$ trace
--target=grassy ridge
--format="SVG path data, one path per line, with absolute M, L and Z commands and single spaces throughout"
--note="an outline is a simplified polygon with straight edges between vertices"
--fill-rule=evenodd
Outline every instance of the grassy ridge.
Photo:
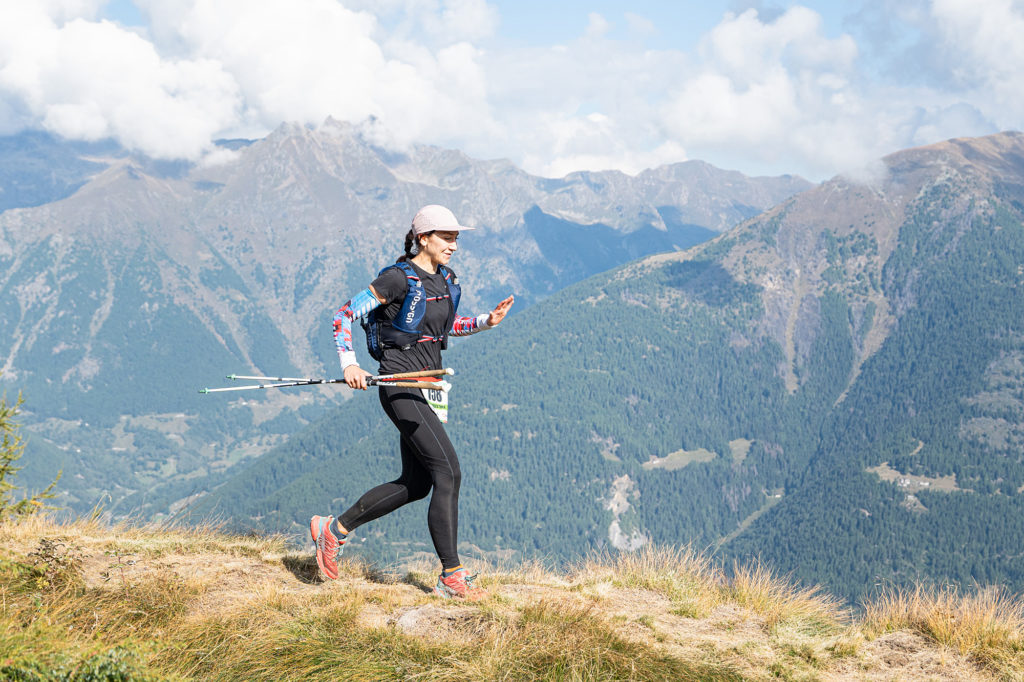
M 557 575 L 533 563 L 516 567 L 478 566 L 488 597 L 475 603 L 443 602 L 429 595 L 435 567 L 428 563 L 386 571 L 353 560 L 345 564 L 340 581 L 323 583 L 308 552 L 290 550 L 280 537 L 228 535 L 213 529 L 108 528 L 88 521 L 59 525 L 42 517 L 0 526 L 0 678 L 26 680 L 267 679 L 469 679 L 676 679 L 699 680 L 782 679 L 1018 679 L 1024 672 L 1024 613 L 1019 599 L 989 590 L 966 594 L 945 590 L 892 591 L 866 604 L 861 616 L 851 616 L 834 597 L 779 577 L 765 565 L 735 566 L 729 575 L 703 555 L 687 550 L 655 550 L 590 558 Z

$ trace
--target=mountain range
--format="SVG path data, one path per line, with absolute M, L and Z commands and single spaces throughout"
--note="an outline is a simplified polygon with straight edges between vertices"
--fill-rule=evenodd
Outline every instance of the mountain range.
M 225 520 L 234 527 L 302 534 L 311 513 L 338 513 L 367 488 L 397 472 L 395 435 L 369 395 L 321 389 L 226 397 L 194 394 L 228 371 L 331 373 L 335 362 L 327 326 L 333 309 L 397 254 L 408 217 L 423 203 L 443 203 L 478 230 L 467 237 L 454 265 L 466 287 L 465 310 L 481 310 L 513 291 L 518 311 L 497 329 L 454 343 L 445 360 L 457 369 L 449 430 L 464 465 L 460 536 L 469 554 L 568 561 L 595 550 L 686 544 L 714 548 L 723 563 L 757 557 L 802 581 L 822 583 L 853 603 L 880 585 L 947 581 L 1024 587 L 1024 225 L 1024 135 L 1011 132 L 905 150 L 884 158 L 884 173 L 865 182 L 839 177 L 816 186 L 796 178 L 748 178 L 692 161 L 639 174 L 579 173 L 556 180 L 531 177 L 506 162 L 472 160 L 455 151 L 422 147 L 400 154 L 375 148 L 346 126 L 330 121 L 316 129 L 285 125 L 263 140 L 226 142 L 203 165 L 159 164 L 112 149 L 75 150 L 50 179 L 0 215 L 0 336 L 5 386 L 24 388 L 32 458 L 24 474 L 41 482 L 64 466 L 67 503 L 80 510 L 105 497 L 111 514 Z M 421 505 L 411 505 L 358 531 L 351 550 L 385 560 L 429 551 Z
M 209 489 L 239 462 L 264 452 L 350 395 L 345 389 L 266 393 L 226 401 L 197 396 L 196 389 L 217 384 L 226 373 L 333 375 L 338 369 L 329 327 L 333 311 L 399 253 L 410 216 L 425 203 L 445 203 L 464 222 L 478 227 L 460 251 L 458 273 L 467 286 L 466 309 L 483 309 L 513 291 L 522 310 L 580 279 L 647 254 L 686 247 L 704 240 L 810 186 L 799 177 L 751 178 L 694 161 L 650 170 L 633 177 L 616 172 L 578 173 L 557 180 L 530 176 L 505 161 L 480 161 L 453 150 L 419 146 L 401 153 L 373 147 L 351 127 L 330 120 L 315 128 L 286 124 L 264 139 L 221 141 L 216 152 L 199 164 L 159 162 L 133 155 L 109 143 L 80 144 L 30 132 L 0 141 L 0 368 L 4 387 L 25 391 L 24 423 L 31 436 L 24 480 L 41 487 L 61 468 L 66 505 L 83 512 L 100 502 L 111 514 L 168 514 L 199 489 Z
M 449 430 L 463 463 L 462 536 L 465 545 L 502 556 L 573 559 L 593 550 L 690 543 L 716 549 L 722 562 L 757 557 L 803 581 L 823 584 L 852 603 L 880 585 L 949 581 L 1024 587 L 1024 277 L 1024 134 L 1006 133 L 906 150 L 885 158 L 886 174 L 867 184 L 840 177 L 791 197 L 695 248 L 649 256 L 575 283 L 484 335 L 457 344 L 447 356 L 457 369 Z M 191 508 L 196 515 L 223 514 L 241 526 L 301 533 L 310 513 L 339 513 L 367 487 L 397 472 L 393 428 L 359 396 L 244 467 Z M 424 508 L 413 505 L 359 530 L 355 550 L 386 558 L 429 549 L 423 529 Z

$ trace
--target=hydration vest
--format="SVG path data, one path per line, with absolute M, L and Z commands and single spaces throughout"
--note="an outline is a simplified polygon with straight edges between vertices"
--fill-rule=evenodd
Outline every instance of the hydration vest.
M 442 350 L 447 348 L 448 331 L 453 325 L 461 294 L 461 288 L 456 277 L 449 269 L 442 265 L 438 266 L 439 273 L 443 275 L 448 296 L 452 302 L 444 333 L 439 337 L 434 337 L 424 334 L 421 328 L 428 299 L 422 283 L 419 277 L 408 263 L 403 261 L 387 266 L 380 271 L 378 277 L 391 268 L 399 268 L 404 273 L 408 287 L 403 303 L 397 315 L 392 319 L 383 318 L 384 307 L 375 308 L 361 323 L 366 335 L 368 351 L 373 359 L 381 362 L 384 349 L 396 349 L 406 350 L 412 347 L 415 343 L 440 341 Z

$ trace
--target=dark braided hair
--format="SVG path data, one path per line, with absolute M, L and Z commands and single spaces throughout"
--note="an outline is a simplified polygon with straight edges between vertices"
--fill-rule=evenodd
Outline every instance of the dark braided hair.
M 418 236 L 425 236 L 433 233 L 433 231 L 425 233 L 421 235 L 416 236 L 411 228 L 407 234 L 406 234 L 404 242 L 404 254 L 398 258 L 396 262 L 406 262 L 412 259 L 419 251 L 419 247 Z

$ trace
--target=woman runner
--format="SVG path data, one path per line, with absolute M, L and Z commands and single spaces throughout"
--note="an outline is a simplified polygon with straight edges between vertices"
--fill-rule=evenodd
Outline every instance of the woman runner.
M 334 334 L 346 383 L 352 388 L 366 390 L 369 373 L 358 366 L 352 344 L 352 321 L 369 315 L 371 328 L 380 340 L 380 374 L 442 369 L 441 352 L 447 345 L 447 336 L 464 336 L 493 327 L 502 321 L 515 299 L 511 296 L 500 302 L 493 311 L 469 318 L 456 315 L 459 292 L 458 279 L 447 266 L 457 246 L 460 231 L 474 229 L 460 225 L 451 211 L 442 206 L 428 205 L 417 213 L 405 238 L 405 253 L 395 264 L 384 269 L 371 284 L 341 307 L 334 318 Z M 430 405 L 421 389 L 380 386 L 378 395 L 383 409 L 400 433 L 401 475 L 368 491 L 340 517 L 313 516 L 309 525 L 320 569 L 329 579 L 338 579 L 337 562 L 350 533 L 362 525 L 431 493 L 427 519 L 429 532 L 442 566 L 434 592 L 443 597 L 465 597 L 472 592 L 472 577 L 462 565 L 457 552 L 458 499 L 461 476 L 458 458 L 442 424 L 448 405 Z M 423 306 L 416 335 L 404 334 L 394 327 L 417 317 L 416 306 Z M 415 288 L 417 280 L 423 289 Z M 423 294 L 421 302 L 415 293 Z

